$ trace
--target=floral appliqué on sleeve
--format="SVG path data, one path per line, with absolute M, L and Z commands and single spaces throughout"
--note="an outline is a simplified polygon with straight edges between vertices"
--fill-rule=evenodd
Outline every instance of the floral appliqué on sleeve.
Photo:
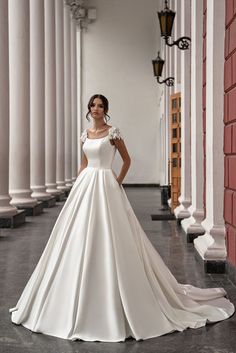
M 80 140 L 84 143 L 87 137 L 87 131 L 85 128 L 81 135 Z
M 108 135 L 109 139 L 119 139 L 123 138 L 123 137 L 121 133 L 119 128 L 113 126 L 113 128 L 112 126 L 109 130 L 109 134 Z

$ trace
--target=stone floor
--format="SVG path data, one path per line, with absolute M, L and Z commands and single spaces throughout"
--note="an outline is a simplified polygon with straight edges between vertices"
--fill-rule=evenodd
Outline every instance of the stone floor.
M 194 330 L 189 328 L 183 332 L 176 332 L 163 336 L 139 342 L 131 340 L 121 343 L 102 343 L 75 341 L 70 341 L 50 336 L 32 332 L 23 327 L 11 323 L 8 309 L 15 305 L 46 244 L 54 223 L 63 205 L 61 201 L 55 208 L 45 209 L 42 215 L 34 217 L 27 217 L 27 224 L 13 230 L 0 229 L 0 353 L 99 353 L 170 353 L 174 352 L 181 353 L 236 353 L 236 315 L 225 321 Z M 156 188 L 127 188 L 126 191 L 130 201 L 146 233 L 172 272 L 180 283 L 189 283 L 201 287 L 209 287 L 222 286 L 227 290 L 229 298 L 236 304 L 236 287 L 228 280 L 226 275 L 212 275 L 204 273 L 201 266 L 195 259 L 193 245 L 186 243 L 185 235 L 175 221 L 152 221 L 150 215 L 160 207 L 160 191 Z

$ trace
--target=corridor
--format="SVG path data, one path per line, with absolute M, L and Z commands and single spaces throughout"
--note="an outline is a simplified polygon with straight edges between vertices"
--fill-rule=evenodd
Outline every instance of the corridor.
M 185 353 L 236 353 L 236 315 L 229 319 L 219 323 L 208 325 L 197 330 L 189 329 L 183 332 L 178 332 L 140 342 L 129 340 L 124 343 L 111 343 L 71 341 L 31 332 L 25 328 L 11 323 L 8 309 L 14 306 L 35 266 L 43 250 L 58 215 L 63 206 L 63 202 L 58 202 L 55 207 L 46 209 L 41 215 L 33 217 L 27 217 L 27 221 L 23 226 L 13 229 L 0 229 L 0 328 L 0 353 L 99 353 L 170 353 L 174 352 Z M 180 283 L 187 283 L 201 287 L 224 287 L 233 303 L 236 304 L 236 288 L 225 274 L 205 274 L 201 265 L 195 258 L 193 244 L 187 243 L 182 228 L 174 221 L 152 221 L 150 215 L 156 212 L 161 204 L 160 192 L 158 188 L 150 187 L 143 188 L 131 187 L 125 187 L 126 193 L 142 226 L 149 238 L 164 260 L 167 265 Z

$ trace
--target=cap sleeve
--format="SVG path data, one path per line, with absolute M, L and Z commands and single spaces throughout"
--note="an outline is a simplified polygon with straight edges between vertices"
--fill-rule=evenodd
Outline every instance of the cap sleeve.
M 108 133 L 109 139 L 119 139 L 123 138 L 123 137 L 119 128 L 118 127 L 114 127 L 114 126 L 110 128 L 109 131 L 109 135 Z
M 84 130 L 81 135 L 80 138 L 80 140 L 84 143 L 87 137 L 87 129 L 84 129 Z

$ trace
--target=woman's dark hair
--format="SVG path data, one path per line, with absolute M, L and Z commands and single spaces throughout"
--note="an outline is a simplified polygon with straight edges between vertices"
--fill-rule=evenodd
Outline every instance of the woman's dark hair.
M 109 119 L 110 121 L 110 116 L 107 114 L 109 106 L 109 104 L 108 99 L 104 96 L 100 94 L 94 94 L 90 99 L 88 103 L 88 111 L 86 115 L 86 118 L 89 122 L 90 120 L 89 115 L 91 111 L 91 107 L 93 103 L 94 99 L 98 98 L 101 99 L 104 107 L 105 118 L 106 124 Z

